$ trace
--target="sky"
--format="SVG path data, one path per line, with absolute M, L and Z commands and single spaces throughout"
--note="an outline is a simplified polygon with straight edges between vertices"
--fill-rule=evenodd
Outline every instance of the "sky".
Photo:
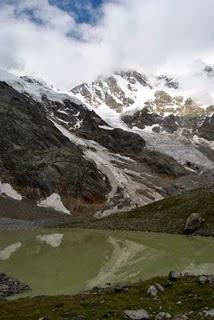
M 100 75 L 107 75 L 115 71 L 127 69 L 137 69 L 146 72 L 185 72 L 187 66 L 197 63 L 214 63 L 214 21 L 213 17 L 214 5 L 214 0 L 61 0 L 0 0 L 0 68 L 19 74 L 24 74 L 43 79 L 63 89 L 68 89 L 80 83 L 93 81 Z

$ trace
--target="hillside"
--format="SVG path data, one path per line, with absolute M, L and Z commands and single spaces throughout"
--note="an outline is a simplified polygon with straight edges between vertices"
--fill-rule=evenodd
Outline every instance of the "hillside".
M 153 232 L 176 233 L 184 233 L 184 227 L 189 216 L 193 213 L 199 213 L 200 217 L 205 220 L 198 229 L 191 233 L 197 235 L 214 235 L 214 187 L 211 188 L 199 189 L 175 196 L 167 198 L 143 207 L 124 213 L 117 214 L 117 215 L 85 222 L 81 221 L 74 221 L 70 226 L 79 226 L 83 225 L 87 227 L 102 229 L 119 230 L 127 230 Z

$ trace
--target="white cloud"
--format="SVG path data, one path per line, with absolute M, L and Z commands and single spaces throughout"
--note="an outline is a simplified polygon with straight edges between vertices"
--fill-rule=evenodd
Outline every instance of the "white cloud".
M 77 24 L 69 14 L 49 4 L 47 0 L 18 0 L 12 1 L 0 0 L 0 67 L 42 78 L 60 87 L 69 88 L 73 85 L 85 81 L 90 81 L 100 74 L 108 73 L 116 69 L 138 67 L 151 71 L 166 66 L 171 70 L 180 70 L 183 65 L 197 59 L 207 58 L 208 62 L 213 58 L 214 41 L 214 23 L 213 16 L 214 4 L 213 0 L 119 0 L 104 4 L 102 8 L 102 13 L 98 18 L 96 25 L 92 26 L 87 24 Z M 79 36 L 72 39 L 71 34 Z M 36 24 L 35 20 L 40 21 L 40 25 Z

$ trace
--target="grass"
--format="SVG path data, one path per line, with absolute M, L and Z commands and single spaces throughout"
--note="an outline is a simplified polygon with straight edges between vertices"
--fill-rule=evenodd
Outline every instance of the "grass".
M 196 234 L 205 235 L 214 235 L 214 188 L 209 188 L 205 189 L 200 189 L 192 191 L 179 195 L 167 198 L 162 200 L 140 208 L 138 208 L 129 212 L 121 213 L 116 215 L 93 221 L 92 224 L 95 228 L 116 229 L 135 230 L 154 232 L 182 233 L 187 219 L 191 213 L 199 213 L 205 220 L 202 226 L 197 230 Z
M 198 280 L 194 277 L 185 277 L 175 282 L 170 286 L 166 287 L 167 281 L 166 276 L 153 279 L 130 286 L 128 292 L 108 293 L 95 293 L 82 294 L 74 296 L 42 297 L 27 298 L 6 302 L 0 304 L 0 320 L 37 320 L 41 319 L 56 320 L 87 319 L 87 320 L 110 319 L 110 320 L 123 319 L 123 311 L 129 309 L 137 309 L 144 308 L 150 314 L 151 319 L 155 319 L 155 315 L 161 311 L 168 312 L 173 316 L 193 312 L 188 316 L 188 320 L 196 320 L 205 319 L 200 314 L 205 308 L 212 309 L 214 304 L 214 288 L 207 285 L 199 285 Z M 163 285 L 165 288 L 164 292 L 158 294 L 158 299 L 153 299 L 146 294 L 149 286 L 157 282 Z

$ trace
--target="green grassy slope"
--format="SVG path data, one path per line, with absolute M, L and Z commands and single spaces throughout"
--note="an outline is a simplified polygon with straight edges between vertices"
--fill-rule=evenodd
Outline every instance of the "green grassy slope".
M 135 230 L 153 232 L 182 233 L 187 219 L 191 213 L 199 213 L 205 220 L 202 226 L 197 230 L 196 234 L 205 235 L 214 235 L 214 188 L 208 188 L 204 189 L 200 189 L 192 191 L 176 196 L 174 196 L 128 212 L 115 215 L 100 219 L 96 219 L 92 221 L 80 222 L 78 226 L 83 226 L 104 229 L 116 229 Z M 74 221 L 72 225 L 77 227 L 78 223 Z

